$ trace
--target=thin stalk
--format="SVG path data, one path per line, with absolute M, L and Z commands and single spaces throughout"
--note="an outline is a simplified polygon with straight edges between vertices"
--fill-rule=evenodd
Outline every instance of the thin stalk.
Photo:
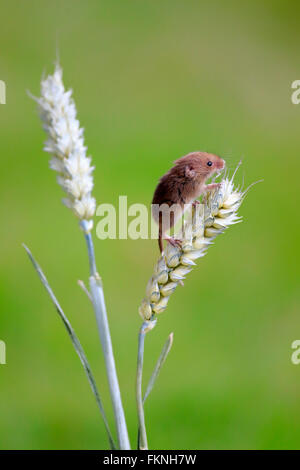
M 143 323 L 140 329 L 138 339 L 138 352 L 137 363 L 136 386 L 136 396 L 138 419 L 138 450 L 148 450 L 148 446 L 146 429 L 144 412 L 142 392 L 142 378 L 143 370 L 144 348 L 145 334 L 155 327 L 157 319 L 152 319 L 144 322 Z
M 138 356 L 137 365 L 136 388 L 136 396 L 138 417 L 139 429 L 138 444 L 139 450 L 148 450 L 148 446 L 146 430 L 145 421 L 143 402 L 142 395 L 142 377 L 143 369 L 144 347 L 144 343 L 146 331 L 145 331 L 148 322 L 144 322 L 141 327 L 139 332 L 138 343 Z
M 86 221 L 82 221 L 81 226 L 83 229 L 87 245 L 90 268 L 90 286 L 92 301 L 96 317 L 97 324 L 104 357 L 111 398 L 113 406 L 115 420 L 117 431 L 119 446 L 120 450 L 130 450 L 130 445 L 120 391 L 113 352 L 109 327 L 101 279 L 97 271 L 95 259 L 94 248 L 92 238 L 90 232 L 87 230 Z
M 164 345 L 160 355 L 154 369 L 149 381 L 145 394 L 144 393 L 143 404 L 144 404 L 147 398 L 151 392 L 162 367 L 169 353 L 173 343 L 173 333 L 171 333 L 168 337 L 168 338 Z

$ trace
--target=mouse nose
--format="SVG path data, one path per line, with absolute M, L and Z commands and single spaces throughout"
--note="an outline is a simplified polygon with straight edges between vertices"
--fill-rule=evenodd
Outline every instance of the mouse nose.
M 226 163 L 224 159 L 223 158 L 222 160 L 222 164 L 223 162 L 222 169 L 224 169 L 226 165 Z

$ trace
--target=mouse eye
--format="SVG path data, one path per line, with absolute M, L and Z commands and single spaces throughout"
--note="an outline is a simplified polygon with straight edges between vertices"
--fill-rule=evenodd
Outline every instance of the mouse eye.
M 212 166 L 212 161 L 208 161 L 207 164 L 208 166 Z

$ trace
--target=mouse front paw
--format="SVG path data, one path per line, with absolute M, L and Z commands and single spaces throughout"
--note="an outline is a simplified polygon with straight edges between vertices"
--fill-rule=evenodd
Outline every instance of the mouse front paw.
M 214 183 L 207 185 L 205 188 L 206 191 L 210 191 L 218 189 L 221 187 L 222 183 Z

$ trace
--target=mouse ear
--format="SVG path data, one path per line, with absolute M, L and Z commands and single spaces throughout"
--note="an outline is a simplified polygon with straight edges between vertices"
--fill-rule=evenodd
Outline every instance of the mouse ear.
M 188 165 L 186 166 L 185 167 L 185 174 L 186 178 L 193 179 L 196 177 L 196 172 L 193 168 L 193 167 Z

